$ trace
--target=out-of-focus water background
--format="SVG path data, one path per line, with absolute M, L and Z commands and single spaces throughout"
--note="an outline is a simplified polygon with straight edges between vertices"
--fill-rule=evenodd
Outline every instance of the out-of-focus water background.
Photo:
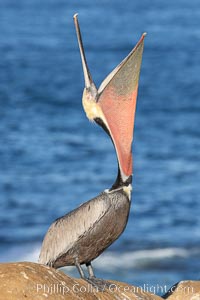
M 123 235 L 100 257 L 93 263 L 98 277 L 121 280 L 134 284 L 165 285 L 169 286 L 180 280 L 187 279 L 199 279 L 200 272 L 200 110 L 200 5 L 198 0 L 157 1 L 105 1 L 23 0 L 19 1 L 1 0 L 0 5 L 0 241 L 1 261 L 31 260 L 36 261 L 44 234 L 53 220 L 95 196 L 104 189 L 110 187 L 115 179 L 117 168 L 115 153 L 112 144 L 102 129 L 88 122 L 81 105 L 82 92 L 84 84 L 80 58 L 73 22 L 73 14 L 78 12 L 88 61 L 94 80 L 98 86 L 108 73 L 126 56 L 136 43 L 142 32 L 147 31 L 140 81 L 133 148 L 134 159 L 133 199 L 128 225 Z M 66 272 L 73 275 L 78 275 L 74 268 L 66 268 Z

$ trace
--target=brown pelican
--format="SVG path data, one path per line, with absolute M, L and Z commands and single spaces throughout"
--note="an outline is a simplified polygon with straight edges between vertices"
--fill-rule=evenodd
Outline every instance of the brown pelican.
M 82 62 L 85 82 L 85 86 L 82 99 L 84 109 L 88 118 L 101 126 L 109 135 L 114 145 L 117 154 L 118 164 L 118 175 L 116 180 L 112 187 L 102 192 L 101 194 L 85 203 L 62 217 L 54 221 L 47 232 L 43 242 L 39 259 L 39 263 L 51 266 L 55 268 L 76 265 L 82 278 L 86 279 L 85 275 L 81 266 L 83 263 L 88 267 L 89 279 L 94 279 L 94 275 L 91 262 L 97 257 L 119 237 L 125 229 L 129 215 L 132 185 L 132 143 L 135 111 L 139 77 L 142 57 L 145 33 L 143 34 L 138 43 L 125 59 L 109 74 L 97 90 L 90 74 L 85 57 L 77 15 L 75 15 L 74 19 Z

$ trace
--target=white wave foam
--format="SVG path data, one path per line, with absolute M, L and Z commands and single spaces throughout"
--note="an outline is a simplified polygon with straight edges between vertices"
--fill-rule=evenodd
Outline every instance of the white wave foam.
M 103 269 L 108 268 L 114 270 L 112 269 L 124 268 L 128 269 L 132 267 L 140 266 L 141 264 L 145 264 L 154 261 L 154 262 L 159 261 L 163 259 L 177 257 L 186 257 L 190 255 L 190 253 L 188 250 L 181 248 L 165 248 L 163 249 L 142 250 L 138 251 L 128 252 L 121 254 L 114 252 L 108 252 L 103 254 L 95 261 L 95 265 L 100 269 Z
M 40 246 L 41 245 L 36 244 L 34 245 L 25 245 L 15 246 L 11 248 L 9 248 L 1 253 L 1 262 L 23 261 L 25 261 L 37 262 L 39 256 Z
M 133 267 L 138 267 L 147 264 L 151 262 L 158 262 L 163 259 L 177 257 L 187 257 L 192 255 L 192 252 L 183 248 L 166 248 L 162 249 L 158 249 L 146 250 L 127 252 L 121 254 L 115 252 L 107 251 L 100 256 L 100 257 L 95 260 L 95 267 L 104 271 L 107 269 L 114 271 L 115 269 L 119 269 L 121 268 L 125 269 L 129 269 Z M 39 255 L 40 249 L 40 245 L 31 245 L 23 247 L 16 247 L 5 253 L 0 259 L 4 261 L 26 261 L 37 262 Z
M 35 246 L 31 249 L 33 250 L 29 252 L 21 255 L 20 260 L 30 261 L 33 262 L 37 262 L 39 257 L 40 251 L 40 246 L 36 245 L 38 246 Z

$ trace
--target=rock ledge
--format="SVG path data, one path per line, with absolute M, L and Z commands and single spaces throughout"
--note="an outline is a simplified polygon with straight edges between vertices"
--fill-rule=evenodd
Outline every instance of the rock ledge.
M 129 285 L 125 283 L 113 281 L 109 281 L 110 286 L 101 291 L 96 288 L 85 281 L 81 279 L 71 278 L 62 272 L 39 264 L 28 262 L 21 262 L 19 263 L 6 263 L 0 264 L 0 300 L 15 300 L 32 299 L 37 300 L 48 299 L 56 300 L 77 299 L 82 300 L 103 299 L 107 300 L 111 299 L 122 300 L 157 300 L 161 299 L 176 300 L 200 300 L 200 281 L 183 281 L 173 286 L 165 296 L 161 297 L 142 291 L 141 288 Z

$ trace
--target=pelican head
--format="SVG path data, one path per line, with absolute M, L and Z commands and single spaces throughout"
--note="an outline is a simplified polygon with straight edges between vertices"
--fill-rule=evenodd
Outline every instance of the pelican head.
M 77 14 L 74 16 L 74 20 L 81 57 L 83 69 L 85 84 L 82 101 L 85 112 L 89 120 L 94 121 L 104 129 L 109 135 L 114 145 L 117 155 L 119 170 L 116 182 L 111 189 L 115 189 L 121 186 L 129 186 L 132 181 L 133 164 L 132 153 L 132 144 L 137 95 L 139 78 L 144 42 L 145 32 L 141 37 L 137 44 L 124 60 L 107 76 L 98 89 L 96 87 L 89 71 L 85 55 Z

